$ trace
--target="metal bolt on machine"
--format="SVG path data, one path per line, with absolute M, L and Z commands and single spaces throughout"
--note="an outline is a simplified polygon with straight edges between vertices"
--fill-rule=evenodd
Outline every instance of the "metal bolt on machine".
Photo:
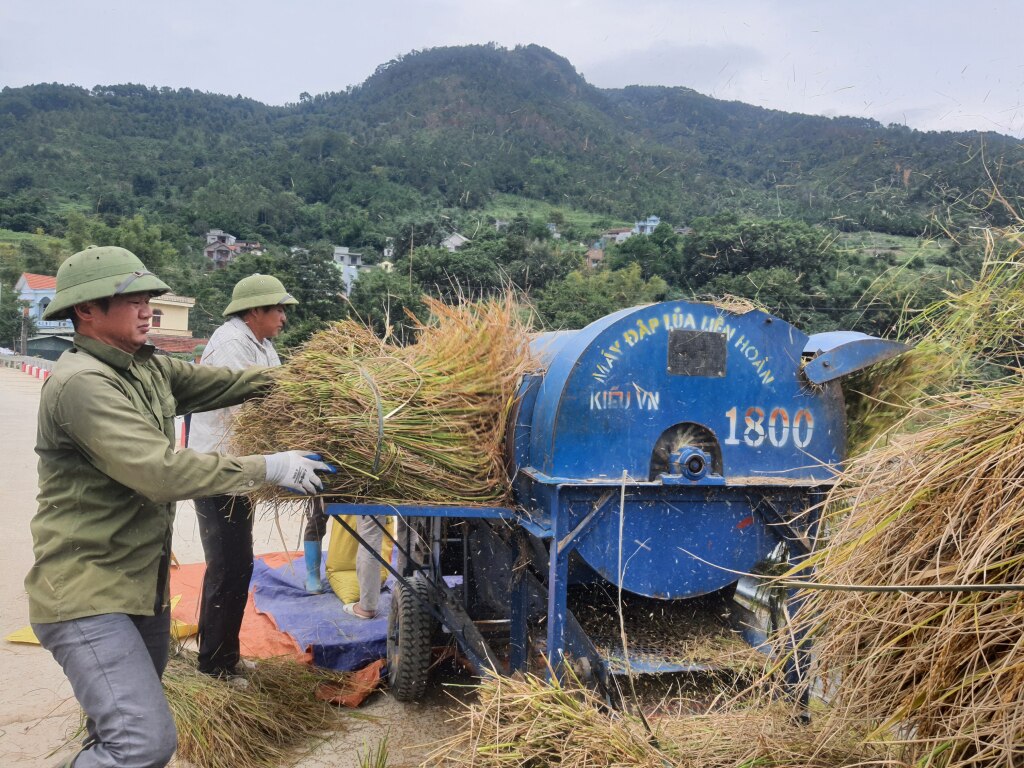
M 578 330 L 537 335 L 531 346 L 542 367 L 522 380 L 507 431 L 505 449 L 515 503 L 511 507 L 327 505 L 328 514 L 398 514 L 401 524 L 397 544 L 399 564 L 388 629 L 388 673 L 393 695 L 402 700 L 418 699 L 425 689 L 432 646 L 447 637 L 481 675 L 536 668 L 539 659 L 557 674 L 568 669 L 612 692 L 614 676 L 628 670 L 643 672 L 694 671 L 706 663 L 620 643 L 606 620 L 625 596 L 644 607 L 636 613 L 671 617 L 655 633 L 670 648 L 672 615 L 697 615 L 688 607 L 709 597 L 726 601 L 735 626 L 752 645 L 764 641 L 764 625 L 756 618 L 756 581 L 746 576 L 782 553 L 791 561 L 809 553 L 815 533 L 815 516 L 808 513 L 833 484 L 844 457 L 846 432 L 840 377 L 904 352 L 905 345 L 849 331 L 809 336 L 783 320 L 759 311 L 735 312 L 707 303 L 675 301 L 621 310 Z M 610 596 L 612 601 L 596 611 L 586 608 L 586 595 Z

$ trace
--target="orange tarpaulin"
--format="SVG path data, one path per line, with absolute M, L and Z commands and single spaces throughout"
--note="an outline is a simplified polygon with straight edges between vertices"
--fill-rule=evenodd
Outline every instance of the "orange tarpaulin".
M 291 635 L 279 629 L 271 614 L 259 611 L 255 606 L 253 594 L 250 590 L 239 636 L 241 655 L 251 658 L 271 658 L 288 657 L 305 664 L 313 664 L 312 648 L 301 648 Z M 357 707 L 382 683 L 381 673 L 385 663 L 382 659 L 370 663 L 362 669 L 347 673 L 335 680 L 325 680 L 317 685 L 315 695 L 324 701 L 348 707 Z M 171 596 L 180 598 L 172 606 L 172 617 L 183 624 L 197 624 L 202 583 L 206 563 L 171 565 Z M 257 556 L 270 568 L 277 568 L 299 558 L 295 568 L 304 568 L 301 553 L 280 552 Z
M 307 664 L 312 664 L 312 649 L 301 649 L 292 637 L 278 628 L 272 616 L 258 611 L 255 606 L 252 592 L 250 591 L 239 637 L 241 653 L 246 658 L 271 658 L 287 656 Z M 199 602 L 206 563 L 171 565 L 171 596 L 182 596 L 177 605 L 172 611 L 172 617 L 188 624 L 198 624 Z M 297 558 L 301 558 L 301 553 L 290 553 L 280 552 L 257 556 L 273 569 Z M 301 562 L 294 567 L 305 568 Z
M 365 667 L 349 674 L 343 682 L 328 681 L 319 683 L 315 691 L 315 695 L 319 700 L 352 708 L 358 707 L 374 690 L 380 686 L 382 679 L 382 671 L 385 665 L 385 660 L 381 659 L 370 663 Z

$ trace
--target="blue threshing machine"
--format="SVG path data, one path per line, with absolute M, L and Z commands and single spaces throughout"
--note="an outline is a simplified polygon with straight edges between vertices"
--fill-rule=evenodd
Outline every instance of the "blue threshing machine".
M 655 613 L 649 605 L 684 606 L 705 595 L 726 596 L 751 644 L 764 639 L 734 586 L 782 551 L 791 559 L 807 554 L 814 535 L 815 518 L 807 513 L 829 488 L 844 457 L 846 433 L 840 377 L 905 351 L 904 345 L 852 332 L 823 333 L 810 337 L 788 323 L 759 311 L 738 313 L 710 304 L 675 301 L 621 310 L 576 331 L 541 334 L 531 344 L 543 368 L 524 377 L 508 427 L 506 453 L 514 491 L 514 507 L 327 505 L 328 514 L 399 514 L 397 581 L 387 634 L 389 678 L 395 696 L 408 700 L 423 695 L 432 647 L 444 634 L 455 639 L 464 655 L 480 673 L 522 670 L 542 656 L 556 671 L 571 663 L 579 674 L 607 687 L 609 677 L 626 669 L 647 672 L 702 669 L 675 654 L 645 654 L 609 640 L 578 617 L 572 598 L 574 585 L 598 585 L 598 590 L 647 602 L 637 613 Z

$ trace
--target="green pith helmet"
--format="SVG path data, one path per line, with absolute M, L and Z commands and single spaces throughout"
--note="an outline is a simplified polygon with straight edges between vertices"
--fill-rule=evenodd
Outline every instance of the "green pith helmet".
M 256 273 L 239 281 L 235 286 L 232 293 L 232 300 L 222 313 L 225 317 L 239 313 L 249 309 L 279 305 L 291 305 L 298 304 L 297 300 L 287 292 L 281 281 L 275 277 Z
M 57 272 L 55 297 L 45 309 L 42 318 L 46 320 L 61 319 L 68 317 L 73 306 L 80 303 L 130 293 L 149 292 L 155 295 L 169 292 L 170 288 L 146 268 L 136 255 L 123 248 L 112 246 L 97 247 L 91 246 L 71 256 L 61 264 Z

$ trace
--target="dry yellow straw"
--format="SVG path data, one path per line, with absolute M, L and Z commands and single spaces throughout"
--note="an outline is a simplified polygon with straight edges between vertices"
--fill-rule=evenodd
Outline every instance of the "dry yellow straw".
M 507 297 L 451 307 L 428 299 L 432 320 L 420 328 L 417 343 L 402 347 L 382 341 L 363 325 L 347 320 L 313 336 L 277 374 L 275 388 L 266 399 L 245 405 L 237 421 L 236 446 L 243 453 L 260 453 L 288 449 L 314 449 L 340 471 L 327 479 L 325 492 L 340 501 L 387 503 L 435 503 L 481 505 L 509 502 L 509 489 L 502 449 L 506 422 L 519 378 L 529 363 L 527 331 L 515 300 Z

